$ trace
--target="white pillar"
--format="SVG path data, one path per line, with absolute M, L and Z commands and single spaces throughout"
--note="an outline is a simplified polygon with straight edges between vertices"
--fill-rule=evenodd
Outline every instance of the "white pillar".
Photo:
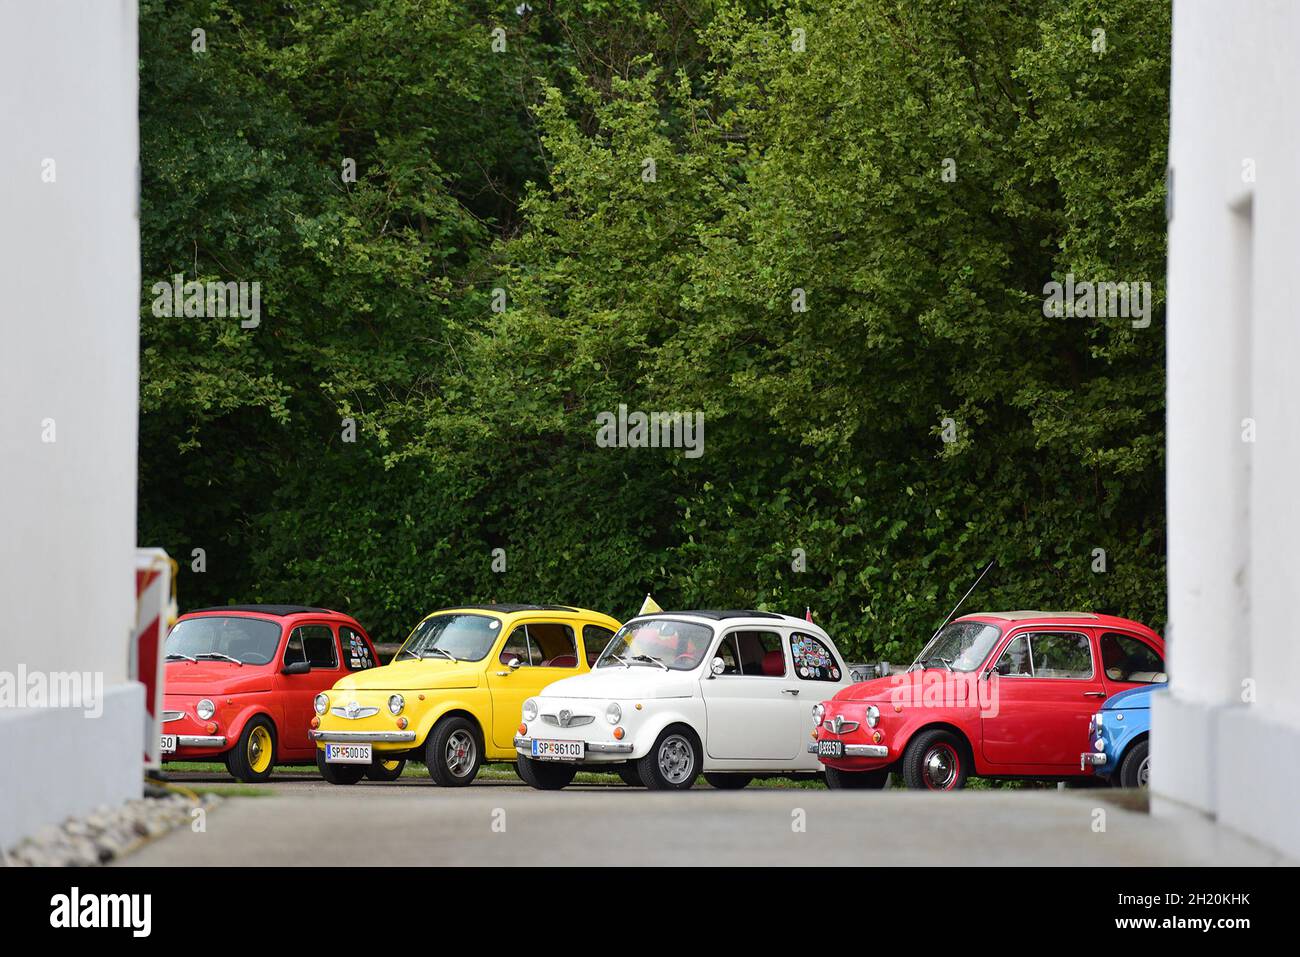
M 1300 442 L 1292 416 L 1300 412 L 1300 326 L 1292 308 L 1300 261 L 1300 188 L 1296 186 L 1297 102 L 1300 97 L 1300 7 L 1280 0 L 1224 6 L 1211 0 L 1175 0 L 1174 13 L 1170 161 L 1173 187 L 1168 276 L 1168 501 L 1170 693 L 1156 702 L 1153 732 L 1153 807 L 1158 812 L 1190 807 L 1300 858 L 1300 826 L 1292 810 L 1300 793 L 1300 696 L 1295 693 L 1300 651 L 1288 605 L 1299 590 L 1300 504 L 1296 495 Z
M 6 618 L 0 629 L 0 679 L 35 675 L 37 683 L 75 672 L 103 685 L 102 713 L 44 708 L 35 697 L 23 697 L 27 707 L 0 707 L 0 846 L 7 846 L 45 824 L 141 794 L 142 688 L 126 676 L 127 642 L 135 617 L 134 563 L 140 286 L 137 205 L 137 12 L 135 0 L 0 0 L 0 361 L 0 603 Z

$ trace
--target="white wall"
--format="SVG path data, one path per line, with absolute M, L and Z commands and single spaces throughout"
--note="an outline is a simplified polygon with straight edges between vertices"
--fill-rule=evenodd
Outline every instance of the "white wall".
M 1300 859 L 1300 666 L 1300 640 L 1292 608 L 1300 590 L 1300 429 L 1300 317 L 1295 312 L 1300 256 L 1300 5 L 1289 0 L 1263 0 L 1225 5 L 1214 0 L 1174 0 L 1170 162 L 1173 172 L 1173 218 L 1170 224 L 1168 324 L 1168 519 L 1171 695 L 1157 706 L 1153 736 L 1153 806 L 1159 814 L 1190 807 Z M 1255 421 L 1256 442 L 1243 442 L 1243 418 Z
M 108 697 L 103 718 L 0 707 L 0 847 L 40 824 L 139 793 L 142 695 L 138 684 L 126 682 L 127 641 L 135 619 L 134 577 L 139 273 L 137 202 L 137 12 L 135 0 L 0 0 L 0 604 L 6 615 L 0 634 L 0 673 L 28 670 L 101 672 Z M 45 419 L 54 419 L 54 443 L 42 442 Z M 54 160 L 54 182 L 41 181 L 46 159 Z

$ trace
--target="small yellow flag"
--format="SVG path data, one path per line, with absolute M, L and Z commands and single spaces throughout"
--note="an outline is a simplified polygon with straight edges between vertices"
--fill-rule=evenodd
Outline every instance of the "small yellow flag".
M 643 615 L 658 613 L 664 611 L 652 598 L 648 592 L 638 614 Z

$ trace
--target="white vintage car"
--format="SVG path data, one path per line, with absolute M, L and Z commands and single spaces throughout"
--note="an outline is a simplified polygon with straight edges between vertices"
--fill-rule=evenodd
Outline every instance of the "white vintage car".
M 554 682 L 523 704 L 522 722 L 514 739 L 519 775 L 535 789 L 559 789 L 570 783 L 579 769 L 617 771 L 627 784 L 655 789 L 689 789 L 701 773 L 714 788 L 743 788 L 756 776 L 813 776 L 822 771 L 816 756 L 807 752 L 811 707 L 864 676 L 861 666 L 848 666 L 828 635 L 819 626 L 795 617 L 752 610 L 696 611 L 640 615 L 624 625 L 606 646 L 590 672 Z

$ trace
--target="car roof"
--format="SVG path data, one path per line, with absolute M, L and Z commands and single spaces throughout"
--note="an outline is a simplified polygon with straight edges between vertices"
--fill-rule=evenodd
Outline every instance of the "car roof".
M 451 606 L 437 609 L 424 616 L 424 620 L 437 615 L 457 612 L 487 614 L 505 618 L 539 612 L 563 618 L 568 616 L 585 618 L 596 617 L 604 619 L 615 620 L 610 616 L 598 611 L 574 606 L 541 604 L 522 604 L 501 603 L 497 604 L 474 604 Z
M 1150 627 L 1138 621 L 1108 614 L 1081 612 L 1061 612 L 1026 610 L 1011 611 L 979 612 L 962 616 L 959 620 L 979 620 L 989 622 L 997 622 L 1001 621 L 1015 623 L 1027 622 L 1088 624 L 1103 628 L 1114 628 L 1139 632 L 1154 637 L 1163 643 L 1164 639 Z
M 667 610 L 654 614 L 673 615 L 687 615 L 719 621 L 736 618 L 761 618 L 781 620 L 788 616 L 762 611 L 743 609 L 734 609 L 718 610 L 705 609 L 701 610 Z
M 1089 620 L 1096 621 L 1101 617 L 1094 613 L 1074 612 L 1063 611 L 1059 612 L 1036 610 L 1015 610 L 1013 611 L 985 612 L 972 613 L 962 617 L 967 618 L 994 618 L 1011 621 L 1021 621 L 1035 619 Z
M 213 606 L 189 610 L 186 614 L 237 612 L 246 612 L 281 617 L 302 614 L 342 615 L 343 614 L 323 607 L 296 605 L 262 604 L 241 604 L 237 605 Z
M 749 623 L 759 627 L 766 623 L 779 623 L 783 625 L 795 625 L 822 635 L 829 637 L 821 626 L 799 617 L 764 611 L 736 609 L 732 610 L 705 610 L 669 610 L 635 616 L 628 622 L 650 619 L 674 619 L 692 621 L 702 624 L 713 625 L 722 625 L 736 623 Z

